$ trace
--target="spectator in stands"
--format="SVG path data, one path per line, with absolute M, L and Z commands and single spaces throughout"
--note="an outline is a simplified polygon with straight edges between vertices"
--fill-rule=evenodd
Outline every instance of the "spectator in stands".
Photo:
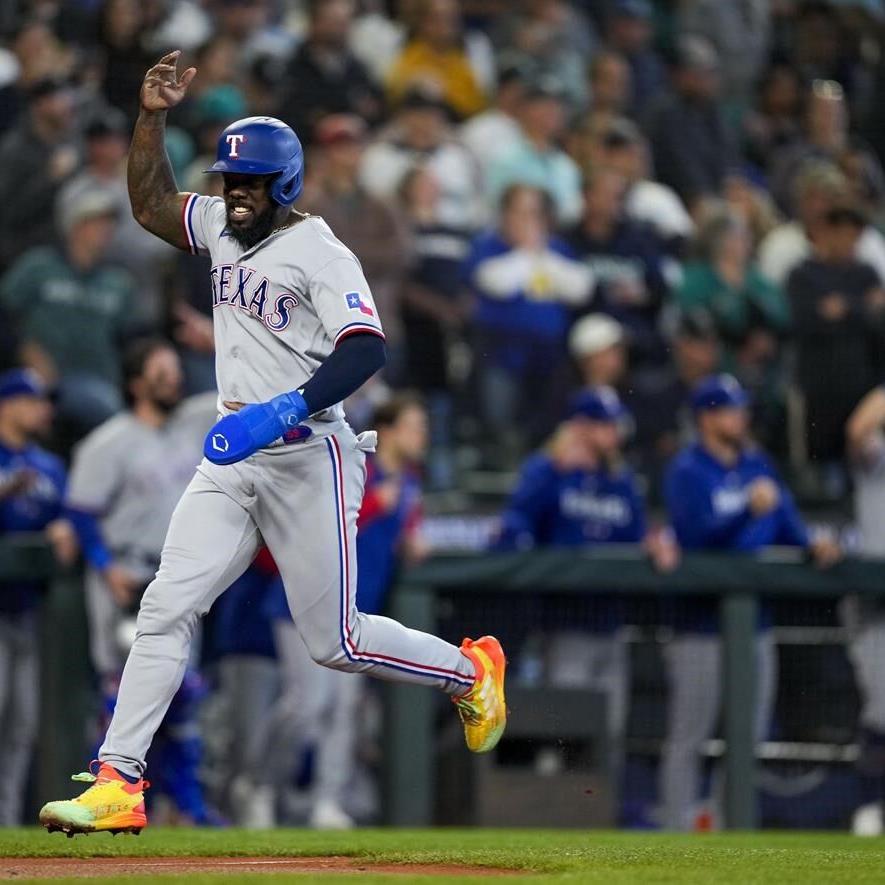
M 663 244 L 651 228 L 633 221 L 626 216 L 624 201 L 627 190 L 627 181 L 612 169 L 601 168 L 585 178 L 584 193 L 584 214 L 579 224 L 569 232 L 568 241 L 573 251 L 594 274 L 594 304 L 620 321 L 628 331 L 634 357 L 640 362 L 660 362 L 664 357 L 664 349 L 658 323 L 659 313 L 669 289 L 665 274 L 665 252 Z
M 389 203 L 381 201 L 367 192 L 359 180 L 360 167 L 365 153 L 366 124 L 356 115 L 336 114 L 322 119 L 316 126 L 316 143 L 323 151 L 318 158 L 319 172 L 316 178 L 318 185 L 310 199 L 303 200 L 300 209 L 323 217 L 358 257 L 385 325 L 386 342 L 390 351 L 400 351 L 403 347 L 401 313 L 399 294 L 403 277 L 410 262 L 410 246 L 404 219 Z
M 10 38 L 5 44 L 8 48 L 6 75 L 8 86 L 4 91 L 3 110 L 10 111 L 9 115 L 0 125 L 0 132 L 5 132 L 14 125 L 19 123 L 27 102 L 28 94 L 42 80 L 66 80 L 70 77 L 75 60 L 73 48 L 60 40 L 49 19 L 35 14 L 24 19 L 23 10 L 18 10 L 18 20 L 2 33 Z
M 780 215 L 767 191 L 748 176 L 740 173 L 734 173 L 727 176 L 724 186 L 723 195 L 724 202 L 730 212 L 738 216 L 748 229 L 754 255 L 758 245 L 780 222 Z M 705 218 L 719 213 L 719 201 L 713 201 L 700 211 Z
M 629 104 L 630 112 L 636 118 L 643 116 L 651 99 L 658 94 L 666 78 L 666 71 L 660 58 L 652 46 L 654 35 L 652 21 L 653 9 L 649 0 L 615 0 L 609 7 L 605 30 L 607 46 L 624 57 L 630 67 L 631 99 Z
M 630 219 L 651 226 L 668 246 L 670 252 L 680 253 L 685 243 L 694 233 L 694 223 L 681 200 L 672 188 L 652 179 L 649 168 L 650 154 L 648 143 L 637 126 L 626 118 L 615 118 L 599 129 L 594 140 L 591 171 L 596 166 L 610 167 L 624 176 L 629 185 L 625 200 L 625 212 Z
M 680 452 L 668 468 L 664 488 L 667 508 L 679 544 L 685 550 L 727 550 L 748 553 L 776 544 L 805 548 L 818 565 L 825 568 L 840 557 L 839 547 L 829 538 L 811 539 L 791 496 L 764 453 L 749 440 L 748 396 L 732 376 L 718 375 L 701 382 L 691 394 L 699 439 Z M 661 759 L 659 792 L 664 827 L 677 830 L 693 828 L 700 794 L 701 745 L 713 735 L 720 704 L 721 656 L 715 600 L 693 599 L 668 603 L 675 634 L 664 650 L 670 687 L 667 732 Z M 766 737 L 775 698 L 777 679 L 777 662 L 767 609 L 763 611 L 757 638 L 756 740 Z
M 697 315 L 679 316 L 675 327 L 668 337 L 672 358 L 671 363 L 657 372 L 644 374 L 634 386 L 629 401 L 636 425 L 633 441 L 639 456 L 639 462 L 651 477 L 659 478 L 663 468 L 683 445 L 694 436 L 694 422 L 690 407 L 690 393 L 700 381 L 716 372 L 721 363 L 721 348 L 712 319 L 708 315 Z
M 557 83 L 570 110 L 584 110 L 588 100 L 586 66 L 597 47 L 598 39 L 590 19 L 572 3 L 561 0 L 528 0 L 498 17 L 495 39 L 501 57 L 521 67 L 535 80 L 550 80 Z
M 509 145 L 519 137 L 520 129 L 517 117 L 525 91 L 526 81 L 524 72 L 516 66 L 508 66 L 499 72 L 497 88 L 490 107 L 474 116 L 461 125 L 459 134 L 461 140 L 472 153 L 475 159 L 485 171 L 498 156 L 507 149 Z
M 727 173 L 737 165 L 737 158 L 730 133 L 718 103 L 720 87 L 719 61 L 715 50 L 703 37 L 688 35 L 679 39 L 677 60 L 672 79 L 673 91 L 651 108 L 648 126 L 648 135 L 654 154 L 654 167 L 661 182 L 673 188 L 694 214 L 699 199 L 720 194 Z
M 856 766 L 861 786 L 861 794 L 852 819 L 852 833 L 863 836 L 878 836 L 885 832 L 883 817 L 885 796 L 885 687 L 880 674 L 885 648 L 885 609 L 880 599 L 863 596 L 852 596 L 843 601 L 841 613 L 843 622 L 849 634 L 849 652 L 861 698 L 858 732 L 860 751 Z M 850 417 L 846 428 L 847 448 L 854 475 L 854 504 L 856 525 L 860 535 L 859 553 L 864 557 L 885 558 L 885 389 L 880 384 L 864 397 Z
M 0 300 L 18 322 L 25 345 L 40 356 L 34 366 L 59 388 L 58 413 L 81 429 L 90 429 L 120 409 L 119 342 L 131 315 L 134 286 L 131 276 L 123 269 L 107 262 L 107 253 L 121 209 L 116 197 L 103 189 L 69 196 L 58 203 L 56 215 L 64 247 L 37 247 L 25 253 L 0 281 Z
M 263 731 L 264 745 L 254 761 L 253 782 L 259 787 L 248 792 L 254 802 L 272 808 L 276 800 L 274 785 L 289 782 L 296 765 L 296 751 L 313 747 L 315 757 L 309 824 L 317 829 L 346 829 L 355 825 L 349 805 L 357 768 L 360 735 L 365 726 L 359 710 L 367 691 L 363 676 L 319 669 L 311 659 L 290 614 L 281 584 L 268 603 L 280 665 L 282 694 Z M 357 561 L 358 567 L 357 594 L 361 611 L 379 615 L 386 609 L 388 595 L 401 564 L 419 561 L 427 552 L 421 533 L 422 514 L 420 472 L 429 442 L 427 415 L 420 399 L 403 392 L 378 408 L 373 423 L 378 433 L 377 452 L 366 460 L 366 488 L 358 519 Z
M 431 422 L 431 446 L 427 461 L 428 485 L 435 489 L 450 488 L 454 480 L 452 450 L 454 414 L 453 410 L 458 380 L 453 369 L 452 353 L 464 348 L 465 327 L 469 316 L 469 305 L 465 296 L 462 267 L 470 248 L 470 238 L 463 230 L 440 223 L 438 207 L 441 189 L 434 172 L 418 165 L 405 176 L 400 189 L 400 200 L 410 228 L 412 260 L 402 291 L 402 316 L 405 332 L 405 358 L 403 377 L 398 380 L 417 390 L 424 396 Z
M 773 153 L 791 144 L 799 138 L 803 97 L 801 80 L 794 66 L 784 62 L 774 62 L 764 73 L 758 85 L 755 104 L 748 109 L 743 122 L 743 136 L 747 158 L 760 170 L 768 170 Z
M 349 45 L 356 56 L 367 69 L 375 82 L 383 84 L 406 38 L 406 28 L 399 16 L 394 18 L 392 0 L 361 0 L 358 13 L 350 30 Z
M 504 512 L 497 549 L 522 550 L 545 547 L 586 548 L 601 544 L 645 544 L 655 566 L 667 570 L 675 566 L 679 554 L 667 535 L 649 532 L 644 498 L 634 474 L 625 463 L 621 449 L 626 411 L 613 388 L 593 387 L 578 393 L 571 402 L 566 416 L 545 447 L 527 459 Z M 546 634 L 545 683 L 555 687 L 584 688 L 604 694 L 611 754 L 606 766 L 613 783 L 617 786 L 628 709 L 629 655 L 621 631 L 623 624 L 623 602 L 614 594 L 586 596 L 579 610 L 571 599 L 546 594 L 538 603 L 537 618 L 532 627 Z
M 557 221 L 562 224 L 576 221 L 581 211 L 580 172 L 572 159 L 558 147 L 558 141 L 566 127 L 566 108 L 564 92 L 558 82 L 548 79 L 541 79 L 528 85 L 518 115 L 521 133 L 518 138 L 489 165 L 486 184 L 489 202 L 496 205 L 504 191 L 512 184 L 524 184 L 546 189 L 554 201 Z
M 785 209 L 789 208 L 796 176 L 806 162 L 825 160 L 839 164 L 843 156 L 850 151 L 860 156 L 867 170 L 876 193 L 883 194 L 883 174 L 881 166 L 871 151 L 849 134 L 849 113 L 844 93 L 840 84 L 829 80 L 814 80 L 808 96 L 803 137 L 772 154 L 769 170 L 772 193 L 780 206 Z
M 818 230 L 812 233 L 816 253 L 792 271 L 786 287 L 791 301 L 797 357 L 796 380 L 804 398 L 808 454 L 814 460 L 826 463 L 840 460 L 844 450 L 844 428 L 846 420 L 860 399 L 882 375 L 882 349 L 885 344 L 885 289 L 872 267 L 856 259 L 857 244 L 867 222 L 862 213 L 849 205 L 830 209 Z
M 820 231 L 824 217 L 831 208 L 848 201 L 850 188 L 847 180 L 837 167 L 828 161 L 812 161 L 805 164 L 796 177 L 794 189 L 795 219 L 775 227 L 761 242 L 758 253 L 759 267 L 763 274 L 777 285 L 785 286 L 791 271 L 812 254 L 813 233 Z M 885 281 L 885 238 L 872 224 L 867 224 L 858 240 L 856 258 L 872 266 L 881 280 Z
M 87 566 L 85 585 L 92 662 L 99 679 L 106 715 L 112 712 L 122 671 L 135 631 L 135 617 L 143 593 L 158 568 L 166 531 L 175 508 L 200 459 L 203 439 L 217 412 L 214 393 L 182 401 L 182 369 L 173 347 L 162 339 L 140 339 L 131 343 L 123 357 L 123 383 L 130 408 L 95 429 L 80 442 L 74 452 L 65 510 L 76 528 Z M 199 680 L 195 673 L 180 688 L 160 747 L 151 750 L 161 758 L 160 776 L 179 812 L 198 824 L 209 820 L 197 778 L 201 745 L 194 720 Z M 169 728 L 172 716 L 189 720 L 175 722 L 176 728 Z M 128 634 L 132 638 L 125 644 L 120 637 Z
M 390 128 L 376 141 L 368 147 L 363 157 L 360 180 L 367 192 L 380 199 L 391 199 L 395 197 L 407 172 L 418 163 L 434 174 L 440 189 L 436 222 L 451 228 L 472 233 L 480 223 L 484 214 L 478 166 L 468 150 L 454 138 L 449 123 L 451 113 L 437 91 L 423 86 L 413 88 L 404 95 Z
M 383 109 L 382 96 L 366 70 L 348 48 L 348 37 L 354 13 L 354 0 L 310 0 L 308 7 L 309 22 L 307 35 L 287 66 L 280 88 L 280 102 L 278 115 L 289 123 L 308 145 L 313 139 L 314 126 L 324 116 L 337 113 L 354 113 L 373 124 L 380 119 Z
M 61 517 L 67 472 L 62 462 L 37 443 L 49 433 L 52 413 L 48 390 L 36 374 L 26 370 L 9 370 L 0 375 L 0 534 L 3 538 L 22 533 L 44 533 L 58 560 L 69 566 L 77 557 L 76 540 L 68 522 Z M 40 581 L 21 580 L 0 582 L 0 721 L 0 750 L 9 767 L 0 784 L 0 827 L 21 826 L 24 796 L 38 721 L 40 690 L 38 670 L 40 649 L 38 616 L 40 602 L 47 587 Z
M 607 314 L 587 314 L 576 322 L 569 333 L 569 350 L 578 367 L 582 386 L 586 388 L 605 387 L 619 389 L 626 376 L 628 367 L 626 338 L 623 326 Z
M 174 251 L 170 246 L 150 234 L 137 223 L 128 208 L 128 193 L 125 168 L 129 142 L 129 130 L 125 116 L 114 108 L 108 108 L 85 126 L 85 163 L 81 171 L 68 180 L 60 192 L 59 201 L 63 203 L 74 202 L 94 191 L 105 190 L 116 198 L 121 209 L 107 253 L 133 276 L 139 295 L 132 305 L 135 321 L 149 327 L 157 327 L 161 321 L 163 309 L 163 279 Z
M 590 87 L 594 112 L 607 113 L 613 116 L 621 116 L 630 112 L 630 103 L 632 98 L 631 81 L 631 70 L 623 56 L 616 52 L 605 50 L 595 56 L 590 66 Z
M 387 89 L 389 102 L 394 106 L 415 83 L 430 82 L 438 89 L 446 103 L 459 118 L 467 118 L 485 109 L 494 85 L 494 58 L 488 40 L 480 33 L 465 35 L 462 30 L 458 0 L 416 0 L 411 11 L 413 22 L 410 35 L 387 75 Z
M 706 314 L 712 319 L 718 336 L 723 344 L 723 369 L 753 382 L 752 387 L 758 389 L 770 384 L 780 362 L 780 342 L 787 334 L 790 325 L 789 306 L 784 292 L 764 277 L 752 261 L 752 243 L 746 223 L 732 211 L 725 211 L 711 216 L 699 231 L 697 247 L 698 260 L 685 266 L 682 283 L 676 294 L 676 304 L 685 315 Z
M 564 352 L 570 309 L 586 304 L 593 287 L 592 270 L 571 257 L 565 244 L 553 234 L 553 210 L 550 199 L 542 189 L 515 183 L 503 193 L 498 230 L 480 234 L 474 242 L 463 273 L 477 302 L 473 322 L 476 337 L 478 392 L 482 416 L 502 460 L 506 462 L 508 443 L 518 449 L 527 435 L 529 441 L 538 441 L 552 426 L 551 413 L 563 388 Z
M 743 110 L 752 96 L 754 86 L 764 65 L 768 59 L 772 34 L 772 0 L 752 0 L 740 3 L 722 3 L 717 0 L 695 0 L 681 5 L 678 21 L 679 32 L 704 36 L 715 47 L 720 60 L 723 99 L 737 109 Z
M 146 20 L 145 7 L 137 0 L 107 0 L 100 8 L 97 35 L 104 54 L 102 93 L 111 105 L 127 115 L 131 125 L 137 111 L 132 96 L 137 94 L 144 77 L 144 72 L 153 63 L 154 57 L 142 44 Z
M 33 84 L 28 91 L 28 109 L 16 126 L 5 135 L 0 144 L 0 226 L 4 233 L 0 245 L 0 268 L 4 268 L 29 248 L 53 243 L 55 235 L 54 219 L 50 208 L 62 183 L 76 171 L 80 162 L 80 150 L 77 144 L 72 90 L 66 82 L 56 79 L 42 79 Z

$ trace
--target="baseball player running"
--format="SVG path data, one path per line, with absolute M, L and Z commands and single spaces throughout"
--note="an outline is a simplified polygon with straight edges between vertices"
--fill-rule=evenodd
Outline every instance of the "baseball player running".
M 164 146 L 165 112 L 180 103 L 197 71 L 192 67 L 178 75 L 178 51 L 166 55 L 148 71 L 140 92 L 141 108 L 133 135 L 127 168 L 133 216 L 149 231 L 180 248 L 210 255 L 220 419 L 205 438 L 204 458 L 171 518 L 157 575 L 144 594 L 137 620 L 137 632 L 122 677 L 116 709 L 97 761 L 74 779 L 91 785 L 74 800 L 49 802 L 39 812 L 42 825 L 70 834 L 102 830 L 138 832 L 147 824 L 143 796 L 146 751 L 183 676 L 193 629 L 220 593 L 246 569 L 264 540 L 279 566 L 293 617 L 312 658 L 322 665 L 392 680 L 437 686 L 452 697 L 463 723 L 467 745 L 474 752 L 490 751 L 505 728 L 504 654 L 496 638 L 466 639 L 460 648 L 382 617 L 361 614 L 356 607 L 356 522 L 363 490 L 365 453 L 374 447 L 374 433 L 355 435 L 344 420 L 341 403 L 385 363 L 382 327 L 359 262 L 321 219 L 292 210 L 303 182 L 303 152 L 294 131 L 277 119 L 256 116 L 232 123 L 219 137 L 217 159 L 209 171 L 224 175 L 223 199 L 178 192 Z

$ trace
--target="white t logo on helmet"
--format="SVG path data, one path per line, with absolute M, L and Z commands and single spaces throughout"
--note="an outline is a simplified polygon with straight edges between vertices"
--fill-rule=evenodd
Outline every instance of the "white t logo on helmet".
M 239 156 L 238 152 L 240 144 L 247 142 L 247 136 L 244 134 L 230 134 L 226 136 L 226 140 L 229 146 L 229 158 L 238 160 Z

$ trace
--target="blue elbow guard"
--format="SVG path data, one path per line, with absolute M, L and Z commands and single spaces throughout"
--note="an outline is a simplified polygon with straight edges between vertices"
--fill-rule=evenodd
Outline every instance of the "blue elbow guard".
M 309 429 L 300 425 L 309 414 L 307 405 L 300 393 L 294 391 L 279 395 L 268 402 L 244 406 L 241 410 L 220 419 L 208 433 L 204 443 L 204 456 L 214 464 L 227 465 L 241 461 L 280 438 L 302 439 L 311 434 Z

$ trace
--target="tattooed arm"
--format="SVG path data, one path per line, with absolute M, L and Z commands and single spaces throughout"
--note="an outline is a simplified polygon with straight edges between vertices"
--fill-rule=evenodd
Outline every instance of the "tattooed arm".
M 166 112 L 182 100 L 196 72 L 196 68 L 187 68 L 179 78 L 177 72 L 178 50 L 165 56 L 147 72 L 140 93 L 141 106 L 130 146 L 127 171 L 129 195 L 134 217 L 147 230 L 179 248 L 187 249 L 188 245 L 182 222 L 182 210 L 186 195 L 178 192 L 164 144 Z

